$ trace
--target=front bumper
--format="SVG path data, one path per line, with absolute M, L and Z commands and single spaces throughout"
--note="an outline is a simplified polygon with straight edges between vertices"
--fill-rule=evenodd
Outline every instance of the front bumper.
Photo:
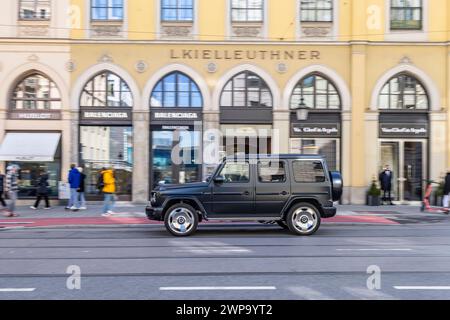
M 337 208 L 335 207 L 322 207 L 322 218 L 330 218 L 335 216 L 337 212 Z
M 149 206 L 147 206 L 145 210 L 145 212 L 149 220 L 163 221 L 162 220 L 162 213 L 163 209 L 158 207 L 157 208 Z

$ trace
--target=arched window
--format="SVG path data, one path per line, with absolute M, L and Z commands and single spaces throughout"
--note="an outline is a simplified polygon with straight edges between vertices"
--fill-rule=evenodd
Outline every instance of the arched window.
M 133 107 L 133 101 L 132 94 L 128 85 L 124 80 L 115 74 L 108 71 L 105 71 L 95 76 L 86 84 L 81 95 L 80 103 L 80 107 Z
M 419 80 L 405 73 L 402 73 L 395 76 L 388 81 L 383 88 L 379 96 L 379 108 L 385 110 L 428 110 L 429 106 L 429 101 L 427 93 L 424 87 Z
M 61 99 L 61 95 L 55 83 L 50 79 L 44 75 L 37 73 L 29 74 L 19 82 L 14 89 L 10 101 L 10 106 L 12 110 L 60 110 L 62 105 Z
M 303 104 L 312 109 L 325 110 L 337 110 L 341 109 L 341 101 L 339 93 L 333 83 L 324 77 L 318 74 L 310 74 L 299 81 L 295 87 L 291 96 L 290 105 L 291 109 L 295 109 L 302 104 Z
M 220 107 L 273 107 L 273 98 L 270 89 L 264 80 L 255 73 L 248 71 L 244 71 L 234 76 L 225 86 L 221 94 Z
M 203 99 L 198 86 L 193 80 L 183 73 L 176 71 L 167 75 L 157 83 L 153 90 L 150 102 L 151 107 L 203 107 Z

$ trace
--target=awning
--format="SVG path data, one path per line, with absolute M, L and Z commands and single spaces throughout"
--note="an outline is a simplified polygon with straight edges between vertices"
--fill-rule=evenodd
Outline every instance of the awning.
M 61 133 L 7 133 L 0 147 L 0 161 L 10 161 L 33 162 L 50 162 L 54 161 L 54 157 L 61 137 Z

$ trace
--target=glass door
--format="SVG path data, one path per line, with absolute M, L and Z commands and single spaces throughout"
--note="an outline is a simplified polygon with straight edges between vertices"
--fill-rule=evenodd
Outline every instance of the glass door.
M 403 180 L 404 192 L 404 200 L 409 201 L 421 201 L 423 192 L 424 167 L 423 165 L 425 161 L 423 143 L 414 141 L 408 142 L 405 141 L 403 151 L 404 155 L 403 160 L 404 182 Z
M 421 201 L 424 189 L 424 179 L 426 179 L 426 152 L 427 148 L 426 141 L 422 140 L 397 140 L 393 141 L 382 141 L 381 144 L 380 172 L 388 164 L 393 172 L 392 193 L 393 199 L 400 202 L 407 201 Z

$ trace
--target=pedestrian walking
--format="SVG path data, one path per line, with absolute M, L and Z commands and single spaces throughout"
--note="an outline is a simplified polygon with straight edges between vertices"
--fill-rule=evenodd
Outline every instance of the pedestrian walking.
M 34 205 L 30 207 L 31 209 L 36 210 L 38 209 L 40 201 L 43 199 L 45 200 L 45 208 L 43 209 L 47 210 L 50 209 L 49 198 L 49 187 L 48 178 L 49 180 L 48 174 L 44 171 L 43 170 L 40 174 L 37 185 L 36 191 L 37 197 Z
M 116 198 L 115 191 L 116 193 L 115 179 L 114 172 L 112 168 L 106 169 L 101 172 L 101 179 L 103 186 L 102 191 L 104 195 L 104 201 L 103 212 L 102 216 L 109 216 L 115 213 L 113 211 L 114 207 Z
M 68 181 L 70 185 L 70 199 L 67 207 L 65 208 L 68 210 L 78 210 L 79 206 L 78 195 L 77 189 L 78 190 L 80 186 L 80 173 L 77 168 L 75 164 L 72 164 L 69 173 L 68 177 Z
M 443 205 L 446 209 L 447 208 L 449 207 L 450 193 L 450 167 L 447 171 L 446 178 L 445 176 L 444 190 Z
M 9 200 L 9 203 L 8 208 L 5 214 L 6 217 L 15 217 L 19 215 L 15 213 L 16 206 L 16 202 L 18 197 L 18 179 L 19 181 L 18 173 L 19 167 L 16 165 L 10 165 L 7 167 L 6 180 L 6 189 Z
M 381 189 L 383 192 L 382 203 L 388 202 L 391 205 L 393 205 L 391 195 L 393 173 L 390 169 L 389 165 L 385 165 L 383 171 L 379 174 L 379 178 Z
M 0 202 L 4 210 L 7 206 L 7 205 L 4 199 L 5 187 L 5 175 L 0 172 Z
M 85 210 L 87 209 L 86 205 L 85 192 L 85 184 L 86 176 L 83 171 L 83 169 L 82 167 L 78 167 L 78 171 L 80 172 L 80 184 L 78 190 L 77 189 L 78 194 L 78 198 L 80 205 L 79 209 L 81 210 Z

